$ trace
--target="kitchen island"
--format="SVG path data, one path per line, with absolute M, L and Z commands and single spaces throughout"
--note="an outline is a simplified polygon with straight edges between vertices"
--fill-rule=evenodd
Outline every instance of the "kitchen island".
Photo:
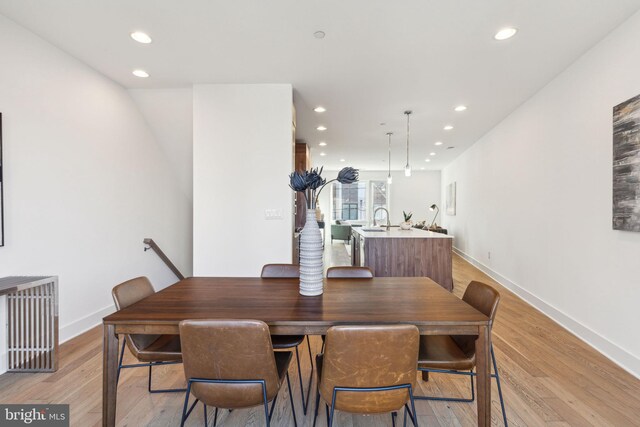
M 402 230 L 397 227 L 392 227 L 388 230 L 384 227 L 366 228 L 352 228 L 352 265 L 369 267 L 376 277 L 428 277 L 449 291 L 453 290 L 452 271 L 452 236 L 414 228 L 407 230 Z

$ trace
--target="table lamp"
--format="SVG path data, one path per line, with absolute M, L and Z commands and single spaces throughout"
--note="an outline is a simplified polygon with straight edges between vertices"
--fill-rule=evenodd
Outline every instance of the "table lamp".
M 436 213 L 430 226 L 428 227 L 431 228 L 434 226 L 437 216 L 439 213 L 439 209 L 437 205 L 436 204 L 432 204 L 429 208 L 430 211 L 436 211 Z

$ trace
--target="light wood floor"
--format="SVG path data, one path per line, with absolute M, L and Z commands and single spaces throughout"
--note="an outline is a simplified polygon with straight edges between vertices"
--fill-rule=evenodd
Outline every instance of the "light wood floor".
M 454 257 L 455 294 L 461 296 L 470 280 L 480 280 L 495 286 L 503 296 L 493 331 L 493 341 L 502 378 L 509 422 L 513 426 L 640 426 L 640 382 L 604 357 L 460 258 Z M 71 407 L 71 423 L 74 427 L 99 425 L 101 420 L 101 390 L 102 380 L 101 329 L 97 327 L 62 345 L 59 371 L 53 374 L 7 374 L 0 376 L 0 403 L 69 403 Z M 146 388 L 146 368 L 124 370 L 119 384 L 117 418 L 120 426 L 178 426 L 183 402 L 183 394 L 148 394 Z M 417 401 L 418 422 L 423 426 L 475 426 L 475 403 L 454 403 Z M 418 380 L 419 393 L 434 395 L 468 394 L 468 379 L 433 374 L 428 384 Z M 219 425 L 228 426 L 265 425 L 262 408 L 220 412 Z M 179 387 L 184 383 L 182 369 L 179 365 L 154 368 L 154 386 Z M 363 416 L 339 413 L 336 420 L 338 426 L 374 426 L 391 425 L 390 416 Z M 280 393 L 272 422 L 274 426 L 292 426 L 286 383 Z M 312 426 L 312 411 L 303 417 L 295 363 L 291 364 L 290 372 L 299 425 Z M 326 244 L 331 253 L 328 258 L 332 264 L 346 263 L 348 259 L 343 244 Z M 493 389 L 493 425 L 503 425 L 494 382 Z M 203 413 L 200 405 L 189 418 L 187 425 L 203 425 Z M 303 375 L 309 373 L 309 358 L 302 357 Z M 314 337 L 311 345 L 316 354 L 320 349 L 320 340 Z M 318 426 L 327 425 L 321 411 Z M 208 419 L 212 426 L 212 410 Z

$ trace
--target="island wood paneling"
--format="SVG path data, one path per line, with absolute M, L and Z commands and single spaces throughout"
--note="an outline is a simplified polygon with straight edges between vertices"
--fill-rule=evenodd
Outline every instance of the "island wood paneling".
M 451 291 L 453 287 L 452 270 L 452 238 L 366 238 L 364 246 L 364 264 L 373 270 L 376 277 L 428 277 L 446 289 Z

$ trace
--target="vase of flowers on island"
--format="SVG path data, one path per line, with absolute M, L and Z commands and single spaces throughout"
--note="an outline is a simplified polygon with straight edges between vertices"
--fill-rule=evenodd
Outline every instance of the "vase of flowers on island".
M 306 296 L 315 296 L 323 294 L 323 247 L 321 234 L 316 217 L 316 209 L 320 193 L 325 186 L 331 182 L 336 181 L 345 184 L 350 184 L 358 181 L 358 170 L 351 167 L 344 167 L 335 179 L 328 181 L 321 176 L 323 169 L 314 168 L 310 170 L 301 172 L 295 171 L 289 176 L 289 185 L 294 191 L 302 193 L 306 201 L 307 213 L 305 225 L 300 234 L 300 294 Z

